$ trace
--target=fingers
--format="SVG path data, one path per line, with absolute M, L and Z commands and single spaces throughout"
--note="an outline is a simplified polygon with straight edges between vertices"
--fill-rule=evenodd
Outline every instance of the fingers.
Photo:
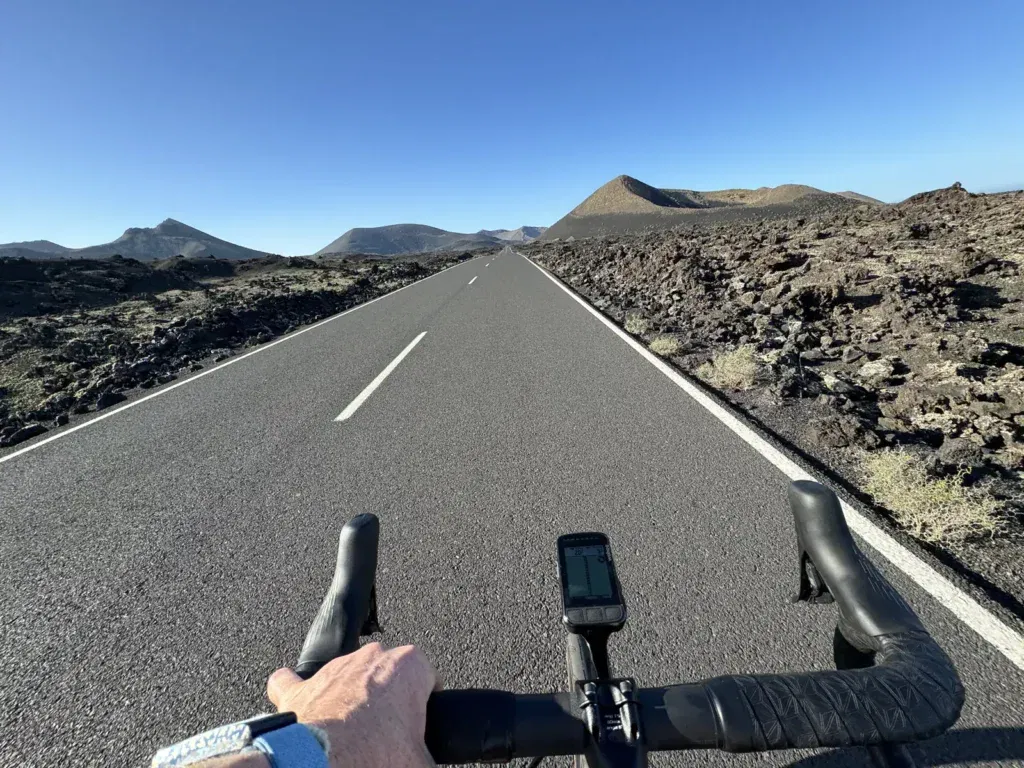
M 384 655 L 388 650 L 378 641 L 374 641 L 364 644 L 349 656 L 361 656 L 370 659 L 375 659 Z
M 439 691 L 443 689 L 443 685 L 434 667 L 424 654 L 417 647 L 410 645 L 406 645 L 392 650 L 402 669 L 417 682 L 416 688 L 428 693 L 432 691 Z
M 410 645 L 389 650 L 376 641 L 363 646 L 351 654 L 331 660 L 309 681 L 318 680 L 325 685 L 330 681 L 344 680 L 352 676 L 353 670 L 357 672 L 351 683 L 358 679 L 358 670 L 364 670 L 363 674 L 383 685 L 395 678 L 400 679 L 414 698 L 426 700 L 432 691 L 440 691 L 444 687 L 434 667 L 420 650 Z M 288 708 L 303 680 L 290 669 L 282 668 L 272 673 L 267 683 L 267 697 L 280 710 Z
M 433 686 L 432 691 L 440 691 L 444 689 L 444 685 L 437 670 L 425 655 L 421 654 L 423 661 L 429 670 L 429 672 L 433 680 Z
M 304 682 L 293 670 L 287 668 L 283 668 L 275 671 L 268 680 L 267 687 L 267 695 L 271 702 L 280 710 L 296 686 Z

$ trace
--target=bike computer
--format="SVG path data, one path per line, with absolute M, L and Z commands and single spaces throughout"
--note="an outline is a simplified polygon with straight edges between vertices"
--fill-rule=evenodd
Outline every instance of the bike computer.
M 618 631 L 626 622 L 626 609 L 615 570 L 608 537 L 602 533 L 589 532 L 562 535 L 558 539 L 558 566 L 563 602 L 563 620 L 570 632 L 579 633 L 591 630 Z

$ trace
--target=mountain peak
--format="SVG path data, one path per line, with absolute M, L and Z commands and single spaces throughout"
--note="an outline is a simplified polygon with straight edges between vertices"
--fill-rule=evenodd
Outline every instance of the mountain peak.
M 134 227 L 126 229 L 123 235 L 113 242 L 74 250 L 74 256 L 84 258 L 100 258 L 116 254 L 141 260 L 158 260 L 179 255 L 190 257 L 203 257 L 212 255 L 227 259 L 245 259 L 262 257 L 264 253 L 228 242 L 196 229 L 169 217 L 154 227 Z
M 655 188 L 631 176 L 623 174 L 615 177 L 599 188 L 544 233 L 544 239 L 565 238 L 569 236 L 590 237 L 629 231 L 643 231 L 675 226 L 686 220 L 693 223 L 731 220 L 744 216 L 743 210 L 750 210 L 750 215 L 773 215 L 791 212 L 830 209 L 866 202 L 878 203 L 872 199 L 850 193 L 838 194 L 799 184 L 783 184 L 775 187 L 741 188 L 707 191 Z
M 167 218 L 153 229 L 154 233 L 170 236 L 195 236 L 199 231 L 183 223 L 172 218 Z
M 681 208 L 679 203 L 666 195 L 661 191 L 630 176 L 624 174 L 616 177 L 598 189 L 570 213 L 577 216 L 598 215 L 608 213 L 642 213 L 657 212 L 666 208 Z

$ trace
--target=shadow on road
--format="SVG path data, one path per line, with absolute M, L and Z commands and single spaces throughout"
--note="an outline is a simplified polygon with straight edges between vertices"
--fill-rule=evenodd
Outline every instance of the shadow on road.
M 936 738 L 910 747 L 918 766 L 944 766 L 962 763 L 969 764 L 976 762 L 997 762 L 1016 765 L 1024 763 L 1024 728 L 975 728 L 951 731 Z M 803 759 L 790 764 L 788 768 L 847 768 L 861 758 L 863 765 L 870 765 L 866 750 L 839 750 Z

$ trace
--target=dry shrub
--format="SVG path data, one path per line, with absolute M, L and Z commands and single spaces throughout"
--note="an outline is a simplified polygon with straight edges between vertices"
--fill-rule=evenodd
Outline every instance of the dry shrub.
M 724 389 L 745 390 L 753 387 L 757 379 L 759 365 L 752 345 L 744 345 L 733 351 L 720 354 L 711 361 L 700 366 L 696 372 L 701 379 L 718 388 Z
M 667 357 L 678 354 L 680 350 L 680 343 L 675 337 L 669 336 L 659 336 L 650 343 L 650 349 L 656 354 Z
M 625 325 L 625 329 L 629 334 L 640 335 L 646 333 L 649 329 L 650 325 L 649 321 L 641 315 L 637 314 L 631 314 L 626 317 Z
M 921 457 L 898 450 L 884 450 L 866 454 L 862 457 L 861 466 L 865 480 L 864 489 L 879 503 L 891 511 L 897 523 L 917 538 L 934 543 L 957 543 L 984 535 L 993 536 L 1003 529 L 1004 521 L 999 514 L 999 502 L 984 489 L 964 486 L 962 482 L 966 469 L 951 477 L 935 478 L 930 476 Z

